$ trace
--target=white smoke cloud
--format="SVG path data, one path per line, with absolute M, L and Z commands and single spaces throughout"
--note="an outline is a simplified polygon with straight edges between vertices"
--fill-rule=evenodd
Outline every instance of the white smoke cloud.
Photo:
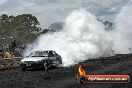
M 112 20 L 114 17 L 128 1 L 129 0 L 0 0 L 0 14 L 15 15 L 23 14 L 26 13 L 34 15 L 37 17 L 41 25 L 40 26 L 44 28 L 50 26 L 52 23 L 57 22 L 63 21 L 66 16 L 72 11 L 81 7 L 83 7 L 87 9 L 90 12 L 104 19 L 108 20 Z
M 95 16 L 88 12 L 84 9 L 79 9 L 74 11 L 66 18 L 64 30 L 63 30 L 60 32 L 58 32 L 50 34 L 43 35 L 37 40 L 37 44 L 32 45 L 33 49 L 32 50 L 28 49 L 30 52 L 36 50 L 54 50 L 59 54 L 62 56 L 63 61 L 63 65 L 66 66 L 75 64 L 79 62 L 87 59 L 101 56 L 110 54 L 112 49 L 112 41 L 106 34 L 105 29 L 104 31 L 104 26 L 101 22 L 97 21 Z
M 110 32 L 106 32 L 103 24 L 96 20 L 96 17 L 92 14 L 88 12 L 84 9 L 79 9 L 74 11 L 66 18 L 65 23 L 64 29 L 62 31 L 54 33 L 49 33 L 45 35 L 40 36 L 38 40 L 33 44 L 30 46 L 33 48 L 29 49 L 30 48 L 26 49 L 30 51 L 30 52 L 36 50 L 54 50 L 63 57 L 63 65 L 65 66 L 72 65 L 90 58 L 98 57 L 108 55 L 110 55 L 113 51 L 113 49 L 115 53 L 128 53 L 132 52 L 130 51 L 132 47 L 132 19 L 132 2 L 130 1 L 122 10 L 119 14 L 115 20 L 115 28 Z
M 0 5 L 5 3 L 7 0 L 1 0 L 0 3 Z
M 117 17 L 115 21 L 115 30 L 111 33 L 113 33 L 114 45 L 114 51 L 117 53 L 129 53 L 131 52 L 132 44 L 132 9 L 131 11 L 132 7 L 132 1 L 130 1 L 122 10 Z

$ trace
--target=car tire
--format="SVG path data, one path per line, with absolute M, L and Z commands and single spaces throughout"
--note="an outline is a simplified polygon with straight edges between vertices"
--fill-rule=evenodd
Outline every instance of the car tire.
M 62 60 L 60 60 L 60 64 L 62 64 Z

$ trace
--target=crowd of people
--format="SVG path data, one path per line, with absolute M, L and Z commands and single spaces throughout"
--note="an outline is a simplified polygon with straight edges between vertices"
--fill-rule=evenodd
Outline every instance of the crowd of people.
M 13 40 L 15 41 L 8 43 L 10 44 L 4 44 L 0 50 L 0 59 L 5 58 L 9 58 L 18 57 L 22 57 L 22 54 L 25 48 L 25 45 L 22 45 L 16 44 L 16 40 Z

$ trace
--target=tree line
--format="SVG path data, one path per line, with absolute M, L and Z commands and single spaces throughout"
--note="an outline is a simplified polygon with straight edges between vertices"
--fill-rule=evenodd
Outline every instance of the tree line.
M 4 14 L 0 16 L 0 45 L 3 42 L 10 42 L 14 40 L 15 40 L 20 44 L 26 44 L 32 42 L 40 35 L 46 33 L 50 31 L 54 32 L 63 29 L 63 25 L 65 24 L 62 23 L 54 23 L 49 26 L 49 28 L 45 29 L 43 29 L 39 27 L 40 23 L 38 21 L 36 17 L 30 14 L 23 14 L 15 16 L 11 15 L 9 16 L 5 14 Z M 98 19 L 97 19 L 98 21 L 103 22 L 104 26 L 105 24 L 105 29 L 107 30 L 111 30 L 113 26 L 113 23 L 109 22 L 110 21 L 105 21 Z
M 42 29 L 39 27 L 39 23 L 36 17 L 30 14 L 25 14 L 14 16 L 13 15 L 9 16 L 5 14 L 4 14 L 0 16 L 0 35 L 1 43 L 3 39 L 4 43 L 6 41 L 10 41 L 8 40 L 14 39 L 18 41 L 20 43 L 27 43 L 31 42 L 35 39 L 36 39 L 38 35 L 48 32 L 48 29 Z

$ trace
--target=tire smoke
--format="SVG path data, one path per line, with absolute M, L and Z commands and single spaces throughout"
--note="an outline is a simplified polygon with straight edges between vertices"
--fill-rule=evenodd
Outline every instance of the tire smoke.
M 114 41 L 114 45 L 113 50 L 114 48 L 115 53 L 125 54 L 128 53 L 132 53 L 131 49 L 132 47 L 132 9 L 131 11 L 132 7 L 132 1 L 129 1 L 128 3 L 117 16 L 117 17 L 114 24 L 115 24 L 115 29 L 111 32 L 113 33 L 112 36 Z
M 65 25 L 62 31 L 58 32 L 45 34 L 39 37 L 39 39 L 33 44 L 32 44 L 30 49 L 28 48 L 26 52 L 38 50 L 53 50 L 55 51 L 62 56 L 63 64 L 65 66 L 67 66 L 75 64 L 81 61 L 87 60 L 88 59 L 97 57 L 110 55 L 111 53 L 112 48 L 113 44 L 112 40 L 108 35 L 107 37 L 107 32 L 105 31 L 104 26 L 101 22 L 97 21 L 95 16 L 88 12 L 84 9 L 79 9 L 74 11 L 66 18 L 65 23 Z
M 115 28 L 110 32 L 105 31 L 104 26 L 101 22 L 97 21 L 95 16 L 84 9 L 79 9 L 74 11 L 66 18 L 64 27 L 62 31 L 51 33 L 45 34 L 39 37 L 34 44 L 30 44 L 30 45 L 25 52 L 25 55 L 28 54 L 33 51 L 38 50 L 53 50 L 55 51 L 62 56 L 63 64 L 65 66 L 67 66 L 75 64 L 81 61 L 81 62 L 88 59 L 103 56 L 107 56 L 112 54 L 114 49 L 114 52 L 117 54 L 121 54 L 132 53 L 131 49 L 132 47 L 132 9 L 131 11 L 132 5 L 132 1 L 130 1 L 122 10 L 117 16 L 114 23 L 115 24 Z

